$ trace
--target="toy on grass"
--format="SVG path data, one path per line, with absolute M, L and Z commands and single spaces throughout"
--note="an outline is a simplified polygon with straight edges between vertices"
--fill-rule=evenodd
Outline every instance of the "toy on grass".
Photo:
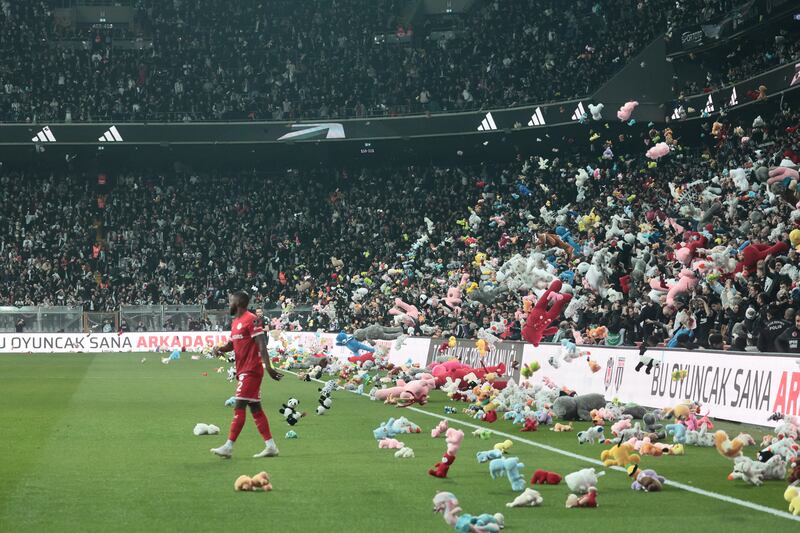
M 587 443 L 594 444 L 598 442 L 603 443 L 605 439 L 604 434 L 604 426 L 594 426 L 584 431 L 578 432 L 577 435 L 578 443 L 581 444 Z
M 448 424 L 447 420 L 441 420 L 438 425 L 431 430 L 431 437 L 436 438 L 444 434 L 448 428 Z
M 291 398 L 284 404 L 282 404 L 282 408 L 279 409 L 279 413 L 282 414 L 289 425 L 294 426 L 300 419 L 307 414 L 303 412 L 299 412 L 297 409 L 300 401 L 295 398 Z
M 460 533 L 498 533 L 504 526 L 504 516 L 499 513 L 493 515 L 485 514 L 474 516 L 463 512 L 455 496 L 449 492 L 438 492 L 433 499 L 433 512 L 442 514 L 446 523 Z
M 556 485 L 560 483 L 562 479 L 562 476 L 554 472 L 546 471 L 541 469 L 537 469 L 534 473 L 530 481 L 531 484 L 541 484 Z
M 495 444 L 493 448 L 500 451 L 505 455 L 508 451 L 513 445 L 513 443 L 510 439 L 506 439 L 506 440 Z
M 685 425 L 681 424 L 669 424 L 665 426 L 667 435 L 673 435 L 673 442 L 677 443 L 686 444 L 686 435 L 687 429 Z
M 524 468 L 524 464 L 519 462 L 518 457 L 509 457 L 507 458 L 501 458 L 490 461 L 489 466 L 489 471 L 493 480 L 500 476 L 506 475 L 511 485 L 512 490 L 516 491 L 520 491 L 524 490 L 526 484 L 519 469 Z
M 336 382 L 333 380 L 328 380 L 323 387 L 318 389 L 320 393 L 318 401 L 319 404 L 316 409 L 317 415 L 322 415 L 332 408 L 332 399 L 331 395 L 336 388 Z
M 715 445 L 718 452 L 725 457 L 732 459 L 741 455 L 744 442 L 736 438 L 730 440 L 726 432 L 722 430 L 720 430 L 715 433 Z
M 573 494 L 568 495 L 565 506 L 568 508 L 595 508 L 598 506 L 596 494 L 597 492 L 597 487 L 591 486 L 585 495 L 580 496 Z
M 557 432 L 569 432 L 573 430 L 572 423 L 566 424 L 557 423 L 549 430 Z
M 494 459 L 502 458 L 503 454 L 500 450 L 493 449 L 489 450 L 477 452 L 476 457 L 478 463 L 484 463 Z
M 298 438 L 298 434 L 293 430 L 289 430 L 285 435 L 285 438 L 288 439 L 296 439 Z
M 602 394 L 593 393 L 576 396 L 560 396 L 553 402 L 552 409 L 556 418 L 564 420 L 577 420 L 590 421 L 591 417 L 590 412 L 594 409 L 598 409 L 606 406 L 606 401 Z
M 597 473 L 594 468 L 587 468 L 568 474 L 564 478 L 565 482 L 570 490 L 575 493 L 582 494 L 588 493 L 591 487 L 596 487 L 598 481 L 598 477 L 605 475 L 604 471 Z
M 631 489 L 636 491 L 653 492 L 657 492 L 662 490 L 665 478 L 657 474 L 655 470 L 649 469 L 640 469 L 638 465 L 632 465 L 627 468 L 629 476 L 634 479 L 631 485 Z
M 273 490 L 273 487 L 270 481 L 269 475 L 265 472 L 262 471 L 251 478 L 251 477 L 244 475 L 240 476 L 235 480 L 234 487 L 234 491 L 260 491 L 267 492 Z
M 743 480 L 749 484 L 757 486 L 762 485 L 764 480 L 783 480 L 786 475 L 786 463 L 780 455 L 775 455 L 765 462 L 756 461 L 748 457 L 741 456 L 734 458 L 734 465 L 732 473 L 728 475 L 728 480 L 734 480 L 738 479 Z
M 483 440 L 487 440 L 491 437 L 492 433 L 490 430 L 482 428 L 473 430 L 472 435 L 480 438 Z
M 214 435 L 219 434 L 220 428 L 212 424 L 198 423 L 194 426 L 193 432 L 195 436 L 208 435 Z
M 447 414 L 455 414 L 457 413 L 457 409 L 453 407 L 449 406 L 445 406 L 444 408 L 444 412 Z
M 520 431 L 527 432 L 538 431 L 539 421 L 534 418 L 526 418 L 523 426 Z
M 405 445 L 404 443 L 393 438 L 381 439 L 383 440 L 378 441 L 378 449 L 399 449 L 404 447 Z
M 394 454 L 395 458 L 401 458 L 406 459 L 415 457 L 413 449 L 409 447 L 403 447 L 399 449 Z
M 559 317 L 563 308 L 568 304 L 572 297 L 572 294 L 560 294 L 562 287 L 562 282 L 558 279 L 554 279 L 550 284 L 549 288 L 543 293 L 529 313 L 522 331 L 522 338 L 535 346 L 538 346 L 543 337 L 554 335 L 557 331 L 557 327 L 550 327 L 550 324 Z
M 543 501 L 543 499 L 540 493 L 534 489 L 526 488 L 523 493 L 516 497 L 513 501 L 506 504 L 506 506 L 511 508 L 516 507 L 533 507 L 541 505 Z
M 702 447 L 715 447 L 715 434 L 707 433 L 705 424 L 698 430 L 687 430 L 685 436 L 685 444 Z M 744 442 L 746 441 L 740 436 L 736 438 Z M 750 435 L 742 434 L 748 437 Z M 752 437 L 750 437 L 751 441 Z
M 446 433 L 446 439 L 447 449 L 440 462 L 438 462 L 428 471 L 429 475 L 441 478 L 446 478 L 450 467 L 454 462 L 464 437 L 463 431 L 449 428 Z
M 391 418 L 385 422 L 381 423 L 381 425 L 373 431 L 373 435 L 376 440 L 380 440 L 386 438 L 392 438 L 399 434 L 414 433 L 420 433 L 421 431 L 420 427 L 404 417 L 397 418 L 399 419 Z
M 615 466 L 619 466 L 624 467 L 632 463 L 639 464 L 641 459 L 639 455 L 633 453 L 633 447 L 627 443 L 620 443 L 607 450 L 603 450 L 601 453 L 600 459 L 606 467 Z
M 796 516 L 800 515 L 800 487 L 798 487 L 799 482 L 796 481 L 789 485 L 784 493 L 784 498 L 787 503 L 789 503 L 789 512 Z

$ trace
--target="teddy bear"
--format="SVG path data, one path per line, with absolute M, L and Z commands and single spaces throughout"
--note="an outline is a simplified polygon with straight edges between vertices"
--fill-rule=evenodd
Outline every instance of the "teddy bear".
M 634 480 L 631 485 L 631 489 L 636 491 L 655 492 L 661 491 L 665 480 L 665 478 L 657 474 L 655 470 L 649 469 L 641 470 L 637 465 L 633 465 L 628 468 L 629 476 L 633 478 Z
M 354 330 L 353 336 L 356 340 L 361 342 L 377 340 L 395 340 L 404 333 L 402 327 L 388 327 L 377 324 L 372 324 L 364 328 Z
M 393 315 L 394 317 L 395 324 L 405 324 L 406 326 L 413 327 L 419 322 L 420 314 L 417 307 L 406 303 L 401 298 L 396 298 L 394 302 L 394 307 L 389 310 L 389 314 Z
M 676 424 L 669 424 L 665 426 L 667 435 L 673 435 L 673 442 L 677 443 L 686 444 L 686 434 L 687 430 L 685 425 L 678 423 Z
M 798 488 L 798 484 L 799 483 L 795 482 L 788 487 L 784 493 L 784 498 L 787 503 L 789 503 L 789 512 L 796 516 L 800 515 L 800 488 Z
M 404 447 L 404 443 L 393 438 L 387 438 L 379 441 L 378 446 L 379 449 L 400 449 Z
M 611 449 L 601 451 L 600 459 L 606 467 L 615 466 L 620 466 L 624 467 L 632 463 L 639 464 L 641 457 L 637 454 L 632 453 L 634 448 L 628 443 L 615 444 Z
M 753 270 L 758 262 L 771 255 L 776 256 L 788 252 L 789 246 L 787 242 L 780 241 L 773 245 L 761 243 L 752 243 L 745 247 L 741 252 L 741 259 L 737 264 L 733 273 L 745 272 L 749 272 Z
M 557 418 L 565 420 L 576 420 L 591 421 L 590 411 L 594 409 L 598 409 L 605 406 L 606 402 L 602 394 L 593 393 L 579 396 L 559 396 L 553 403 L 552 410 Z
M 742 449 L 744 446 L 744 442 L 737 438 L 730 440 L 726 432 L 722 430 L 718 430 L 714 435 L 716 448 L 719 453 L 724 456 L 733 459 L 742 455 Z
M 562 476 L 554 472 L 546 471 L 541 469 L 537 469 L 534 473 L 530 481 L 531 484 L 541 484 L 556 485 L 560 483 L 562 479 Z
M 524 492 L 518 496 L 511 502 L 507 503 L 506 506 L 511 508 L 516 507 L 533 507 L 541 505 L 543 499 L 541 495 L 538 491 L 528 488 L 526 488 Z
M 263 471 L 252 477 L 244 475 L 240 476 L 235 480 L 234 487 L 235 491 L 262 491 L 267 492 L 273 490 L 273 487 L 270 481 L 269 475 Z
M 447 451 L 442 457 L 441 461 L 436 463 L 429 471 L 429 475 L 441 478 L 446 478 L 450 467 L 454 462 L 464 437 L 464 432 L 450 427 L 446 432 L 446 437 Z
M 299 404 L 299 400 L 295 398 L 291 398 L 284 404 L 282 404 L 282 408 L 279 409 L 279 413 L 283 415 L 285 419 L 290 426 L 294 426 L 305 414 L 298 411 L 297 408 Z
M 194 435 L 198 436 L 203 435 L 215 435 L 220 433 L 220 428 L 212 424 L 197 423 L 193 430 Z
M 572 423 L 566 424 L 557 423 L 549 430 L 557 432 L 568 432 L 572 431 L 573 427 L 572 428 Z
M 513 491 L 523 491 L 526 483 L 521 474 L 520 469 L 524 467 L 524 464 L 519 462 L 518 457 L 509 457 L 507 458 L 500 458 L 490 461 L 489 466 L 490 476 L 494 479 L 505 474 L 509 480 Z
M 340 331 L 336 338 L 336 345 L 345 347 L 351 351 L 354 357 L 359 356 L 361 351 L 374 352 L 375 348 L 360 342 L 352 335 L 347 335 L 345 331 Z
M 598 477 L 605 475 L 604 471 L 597 473 L 594 468 L 587 468 L 568 474 L 563 478 L 568 487 L 573 493 L 582 494 L 588 493 L 590 488 L 596 486 L 598 482 Z
M 604 427 L 600 425 L 592 427 L 585 431 L 578 432 L 577 435 L 578 443 L 581 444 L 587 443 L 594 444 L 598 442 L 602 443 L 604 440 Z
M 481 451 L 476 453 L 476 458 L 478 463 L 483 463 L 487 462 L 491 460 L 502 458 L 503 452 L 497 449 L 493 449 L 491 450 Z
M 409 447 L 403 447 L 399 449 L 394 454 L 395 458 L 404 458 L 402 459 L 414 458 L 415 456 L 413 449 Z
M 573 494 L 568 495 L 566 502 L 566 508 L 574 508 L 578 507 L 589 508 L 595 508 L 598 506 L 596 497 L 597 489 L 593 485 L 584 496 L 580 496 Z

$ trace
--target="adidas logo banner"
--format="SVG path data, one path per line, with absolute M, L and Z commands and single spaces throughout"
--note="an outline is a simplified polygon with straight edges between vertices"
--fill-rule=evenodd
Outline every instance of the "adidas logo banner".
M 534 112 L 531 116 L 531 120 L 528 122 L 528 126 L 541 126 L 546 124 L 541 111 L 540 107 L 537 107 Z
M 581 119 L 585 117 L 586 113 L 583 105 L 580 101 L 571 117 L 572 120 L 580 121 Z
M 123 139 L 116 127 L 112 125 L 103 135 L 97 139 L 101 142 L 122 142 Z
M 479 131 L 485 131 L 496 130 L 498 129 L 491 112 L 488 112 L 485 116 L 481 124 L 477 129 Z
M 56 139 L 49 127 L 50 126 L 45 126 L 42 130 L 37 133 L 31 140 L 34 142 L 41 142 L 45 143 L 50 142 L 56 142 Z

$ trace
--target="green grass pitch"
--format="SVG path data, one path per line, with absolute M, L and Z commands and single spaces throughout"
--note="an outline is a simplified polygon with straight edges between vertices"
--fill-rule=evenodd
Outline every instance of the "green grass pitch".
M 289 373 L 280 384 L 266 379 L 263 389 L 265 407 L 282 454 L 278 458 L 252 459 L 263 446 L 250 416 L 230 461 L 213 457 L 208 449 L 224 442 L 232 412 L 222 404 L 233 393 L 233 386 L 213 370 L 219 362 L 183 360 L 163 366 L 157 354 L 144 354 L 52 355 L 2 355 L 0 364 L 0 531 L 234 531 L 248 529 L 275 532 L 440 532 L 450 531 L 440 515 L 433 515 L 431 499 L 438 489 L 455 493 L 466 513 L 501 512 L 506 516 L 506 531 L 631 531 L 641 529 L 661 531 L 798 531 L 800 524 L 784 514 L 788 507 L 782 496 L 786 483 L 772 480 L 757 488 L 725 479 L 732 464 L 713 449 L 688 448 L 684 457 L 643 458 L 643 464 L 672 480 L 725 497 L 756 503 L 780 511 L 780 516 L 669 486 L 662 493 L 637 493 L 630 490 L 630 479 L 623 473 L 610 470 L 599 481 L 597 509 L 564 509 L 567 486 L 539 486 L 545 502 L 541 508 L 508 509 L 504 505 L 515 497 L 506 479 L 490 480 L 487 464 L 477 465 L 475 452 L 489 448 L 502 437 L 485 441 L 471 435 L 472 427 L 462 426 L 467 436 L 448 479 L 438 480 L 426 474 L 445 449 L 444 439 L 431 439 L 429 431 L 439 420 L 418 411 L 397 409 L 342 391 L 335 392 L 333 409 L 324 416 L 315 416 L 318 383 L 302 383 Z M 400 439 L 415 450 L 415 459 L 394 459 L 394 450 L 379 450 L 371 432 L 382 420 L 403 414 L 422 427 L 423 432 Z M 527 480 L 537 467 L 565 474 L 590 465 L 576 459 L 516 441 L 509 453 L 521 458 Z M 578 445 L 575 433 L 523 432 L 503 421 L 485 426 L 597 460 L 603 446 Z M 289 396 L 296 396 L 309 414 L 295 427 L 300 439 L 284 440 L 288 426 L 276 411 Z M 275 490 L 270 493 L 234 493 L 233 482 L 241 474 L 252 475 L 263 469 L 270 472 Z M 191 431 L 196 422 L 216 423 L 223 435 L 195 437 Z M 441 416 L 447 399 L 437 391 L 423 410 Z M 746 429 L 759 441 L 764 430 L 721 423 L 732 435 Z M 458 421 L 475 422 L 461 413 L 460 403 Z

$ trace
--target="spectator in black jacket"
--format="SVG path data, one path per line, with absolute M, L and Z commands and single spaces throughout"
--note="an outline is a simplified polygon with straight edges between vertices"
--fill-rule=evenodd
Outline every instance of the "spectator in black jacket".
M 791 325 L 791 322 L 781 319 L 777 314 L 777 309 L 773 306 L 767 307 L 767 319 L 760 330 L 757 343 L 758 348 L 760 352 L 774 352 L 778 351 L 775 341 L 777 337 Z
M 775 342 L 776 347 L 782 352 L 791 353 L 800 353 L 800 314 L 795 316 L 794 326 L 789 327 L 782 333 L 778 337 Z

